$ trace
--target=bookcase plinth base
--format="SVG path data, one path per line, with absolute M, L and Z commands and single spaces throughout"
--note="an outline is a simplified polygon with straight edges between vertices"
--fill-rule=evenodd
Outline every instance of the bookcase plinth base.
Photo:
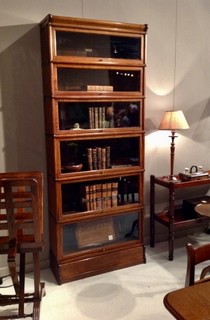
M 144 246 L 140 244 L 133 247 L 128 248 L 114 252 L 107 253 L 101 253 L 94 256 L 94 255 L 88 258 L 83 258 L 76 260 L 72 261 L 71 259 L 63 261 L 57 261 L 52 252 L 50 255 L 50 266 L 58 284 L 63 284 L 72 281 L 96 275 L 136 265 L 146 262 L 145 254 L 145 250 Z

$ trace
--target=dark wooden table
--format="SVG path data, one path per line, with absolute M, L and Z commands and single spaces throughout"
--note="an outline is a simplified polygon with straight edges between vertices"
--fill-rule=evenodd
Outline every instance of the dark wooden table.
M 205 281 L 192 286 L 183 288 L 169 293 L 164 297 L 164 304 L 166 308 L 176 319 L 181 320 L 210 320 L 210 281 Z

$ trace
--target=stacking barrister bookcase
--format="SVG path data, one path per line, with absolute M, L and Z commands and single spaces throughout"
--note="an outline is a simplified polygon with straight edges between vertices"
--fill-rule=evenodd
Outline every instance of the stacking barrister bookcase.
M 143 240 L 144 202 L 144 123 L 145 89 L 146 44 L 147 25 L 63 17 L 49 15 L 40 23 L 41 37 L 45 120 L 48 179 L 49 220 L 50 230 L 50 264 L 59 285 L 68 281 L 146 262 Z

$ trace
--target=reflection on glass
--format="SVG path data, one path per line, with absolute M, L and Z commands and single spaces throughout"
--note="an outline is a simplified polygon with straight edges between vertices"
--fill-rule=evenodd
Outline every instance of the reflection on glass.
M 73 172 L 106 169 L 120 167 L 126 167 L 139 165 L 139 151 L 141 144 L 141 140 L 137 137 L 133 137 L 129 138 L 118 138 L 108 139 L 76 141 L 60 141 L 60 148 L 61 166 L 62 172 Z M 80 164 L 83 166 L 71 168 L 71 166 L 79 165 Z
M 58 83 L 58 90 L 61 91 L 101 91 L 110 92 L 114 91 L 133 92 L 139 92 L 141 88 L 140 77 L 140 72 L 133 70 L 118 70 L 96 69 L 79 69 L 60 67 L 57 69 Z
M 139 176 L 132 176 L 130 177 L 122 177 L 109 180 L 95 181 L 90 182 L 70 183 L 66 183 L 61 185 L 62 202 L 62 209 L 63 215 L 72 214 L 79 214 L 86 211 L 103 210 L 113 207 L 135 204 L 136 203 L 140 203 L 143 201 L 139 197 Z
M 84 34 L 75 32 L 57 31 L 56 34 L 57 51 L 57 55 L 64 56 L 71 56 L 94 57 L 108 58 L 125 59 L 140 59 L 141 38 L 136 38 L 104 35 L 90 34 Z
M 75 129 L 75 124 L 79 124 L 80 129 L 88 129 L 109 128 L 132 127 L 137 127 L 141 126 L 142 119 L 141 114 L 142 109 L 141 106 L 141 101 L 135 101 L 133 102 L 112 102 L 114 103 L 106 102 L 60 102 L 58 106 L 59 112 L 59 129 L 62 130 Z
M 128 241 L 135 240 L 139 238 L 138 217 L 138 212 L 128 213 L 112 217 L 98 219 L 93 221 L 88 221 L 82 222 L 75 224 L 67 224 L 62 227 L 63 241 L 63 251 L 65 255 L 74 251 L 83 250 L 98 247 L 115 243 L 127 242 Z

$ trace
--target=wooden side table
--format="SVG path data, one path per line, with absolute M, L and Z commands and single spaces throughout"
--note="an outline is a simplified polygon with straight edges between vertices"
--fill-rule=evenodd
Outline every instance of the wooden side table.
M 176 191 L 179 189 L 189 188 L 196 187 L 204 185 L 210 185 L 210 178 L 199 180 L 185 181 L 183 182 L 179 180 L 175 181 L 169 181 L 167 177 L 157 177 L 151 174 L 150 179 L 150 243 L 151 247 L 155 247 L 155 222 L 158 222 L 168 228 L 168 234 L 169 256 L 169 260 L 173 260 L 174 256 L 174 241 L 175 229 L 185 226 L 186 227 L 192 227 L 199 223 L 208 221 L 207 217 L 199 215 L 191 215 L 182 208 L 178 208 L 175 204 Z M 155 204 L 156 202 L 156 186 L 160 186 L 168 190 L 168 210 L 161 212 L 156 212 Z

